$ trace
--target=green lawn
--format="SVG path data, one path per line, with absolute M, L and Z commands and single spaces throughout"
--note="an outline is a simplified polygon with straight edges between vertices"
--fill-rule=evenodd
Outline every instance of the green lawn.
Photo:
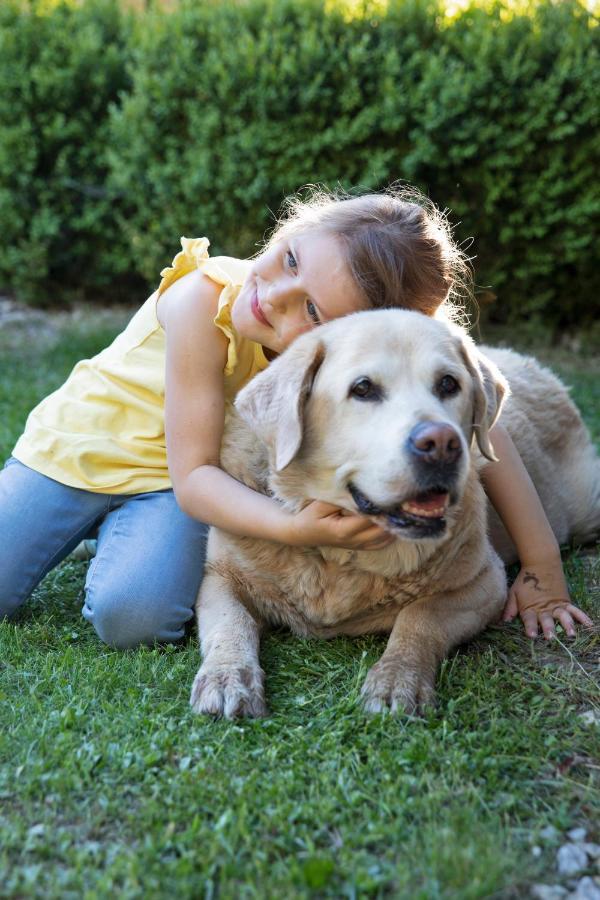
M 181 647 L 119 652 L 104 647 L 79 614 L 85 565 L 68 561 L 46 579 L 15 622 L 0 624 L 0 896 L 53 898 L 138 897 L 217 898 L 373 897 L 430 898 L 527 898 L 532 882 L 559 883 L 553 867 L 557 841 L 539 837 L 549 823 L 562 832 L 579 824 L 588 828 L 590 839 L 600 840 L 600 728 L 586 724 L 579 714 L 600 707 L 598 681 L 599 633 L 581 635 L 571 643 L 528 642 L 519 624 L 494 628 L 447 660 L 440 675 L 438 710 L 424 721 L 365 716 L 357 702 L 361 681 L 384 647 L 384 639 L 304 641 L 279 632 L 265 641 L 263 656 L 271 718 L 235 724 L 193 717 L 188 706 L 189 691 L 199 660 L 194 638 Z M 73 321 L 67 317 L 42 338 L 10 328 L 0 332 L 0 452 L 8 454 L 33 403 L 60 383 L 75 360 L 104 346 L 118 324 L 116 314 Z M 596 437 L 600 438 L 597 362 L 555 353 L 556 368 L 567 379 Z M 567 554 L 566 567 L 575 603 L 600 619 L 600 567 L 593 554 Z

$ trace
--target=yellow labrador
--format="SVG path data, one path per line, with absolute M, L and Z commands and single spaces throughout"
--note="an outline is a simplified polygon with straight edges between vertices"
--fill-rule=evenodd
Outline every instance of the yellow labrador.
M 296 512 L 314 498 L 367 514 L 391 532 L 397 540 L 382 550 L 354 552 L 329 548 L 296 548 L 210 530 L 207 569 L 196 606 L 203 661 L 192 688 L 191 705 L 196 712 L 230 717 L 266 715 L 259 647 L 261 630 L 269 623 L 286 625 L 297 634 L 324 637 L 380 632 L 391 633 L 384 655 L 368 674 L 362 692 L 365 709 L 415 712 L 433 700 L 437 666 L 452 647 L 470 638 L 499 618 L 506 592 L 504 565 L 487 537 L 486 500 L 476 471 L 495 455 L 488 434 L 505 401 L 503 418 L 528 466 L 560 541 L 574 534 L 587 539 L 600 527 L 600 468 L 583 423 L 559 380 L 532 360 L 507 351 L 478 352 L 462 331 L 413 312 L 390 310 L 359 313 L 334 321 L 301 337 L 240 393 L 222 444 L 222 465 L 231 475 Z M 497 521 L 494 536 L 506 561 L 515 553 Z M 507 401 L 508 385 L 491 356 L 506 374 L 513 393 Z

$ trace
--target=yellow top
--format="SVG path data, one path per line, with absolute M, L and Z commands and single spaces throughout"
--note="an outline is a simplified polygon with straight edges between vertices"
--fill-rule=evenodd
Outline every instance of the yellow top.
M 208 239 L 181 238 L 182 250 L 174 259 L 171 267 L 164 269 L 158 290 L 147 300 L 112 344 L 92 359 L 79 362 L 63 385 L 39 404 L 29 415 L 24 432 L 13 450 L 13 455 L 24 464 L 61 483 L 90 491 L 111 494 L 132 494 L 171 488 L 168 471 L 164 427 L 165 333 L 156 317 L 157 298 L 174 281 L 196 268 L 222 287 L 214 324 L 229 338 L 228 355 L 224 373 L 225 398 L 230 402 L 245 383 L 269 364 L 261 346 L 239 336 L 234 330 L 230 313 L 249 268 L 250 262 L 227 257 L 208 258 Z

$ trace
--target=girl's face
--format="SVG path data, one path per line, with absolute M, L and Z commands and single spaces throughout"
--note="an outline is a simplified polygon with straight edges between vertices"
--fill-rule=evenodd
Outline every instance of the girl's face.
M 232 315 L 233 324 L 239 334 L 260 344 L 274 353 L 280 353 L 299 335 L 329 320 L 366 308 L 366 301 L 348 269 L 338 242 L 334 236 L 320 232 L 305 232 L 279 241 L 254 260 L 250 271 L 233 306 Z

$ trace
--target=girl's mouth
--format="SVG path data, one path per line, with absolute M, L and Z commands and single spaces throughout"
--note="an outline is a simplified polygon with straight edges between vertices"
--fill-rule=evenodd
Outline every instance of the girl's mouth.
M 268 327 L 271 327 L 269 322 L 264 315 L 260 306 L 257 295 L 256 290 L 253 294 L 251 302 L 251 309 L 254 316 L 260 323 Z

